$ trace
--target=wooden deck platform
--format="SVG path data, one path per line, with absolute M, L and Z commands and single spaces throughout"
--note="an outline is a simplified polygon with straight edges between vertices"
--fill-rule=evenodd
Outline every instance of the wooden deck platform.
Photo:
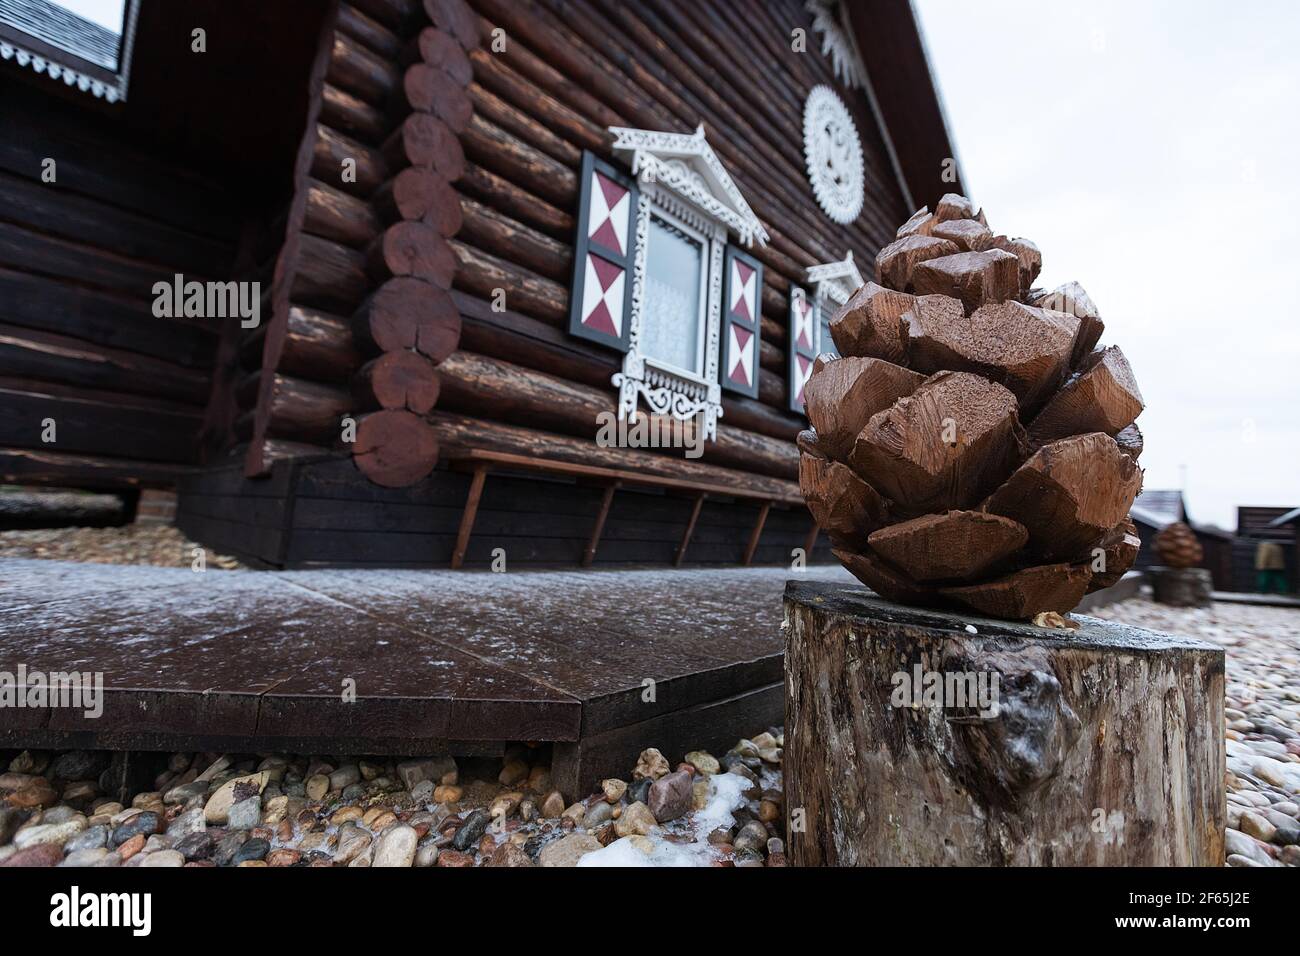
M 556 781 L 574 792 L 613 772 L 625 772 L 640 747 L 654 745 L 676 760 L 686 748 L 724 746 L 782 719 L 782 593 L 789 569 L 460 572 L 386 570 L 210 571 L 11 560 L 0 562 L 0 670 L 103 674 L 104 712 L 92 720 L 79 709 L 0 709 L 0 747 L 77 747 L 154 750 L 215 749 L 342 753 L 496 753 L 508 741 L 554 741 Z M 839 567 L 813 567 L 806 578 L 851 581 Z

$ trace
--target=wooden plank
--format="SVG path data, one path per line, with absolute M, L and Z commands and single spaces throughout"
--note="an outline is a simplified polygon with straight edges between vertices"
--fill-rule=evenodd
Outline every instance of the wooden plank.
M 452 555 L 451 566 L 454 571 L 462 566 L 472 530 L 488 468 L 486 464 L 475 465 L 473 477 L 457 534 L 456 544 Z
M 680 567 L 684 560 L 703 505 L 707 496 L 707 492 L 701 492 L 696 496 L 688 522 L 674 556 L 674 567 Z
M 620 481 L 614 481 L 606 487 L 602 498 L 602 502 L 593 526 L 587 546 L 584 551 L 582 561 L 582 567 L 590 567 L 594 561 L 599 545 L 602 532 L 616 491 L 620 485 Z
M 761 508 L 749 540 L 742 563 L 746 566 L 750 565 L 759 542 L 770 507 L 770 502 L 764 502 Z

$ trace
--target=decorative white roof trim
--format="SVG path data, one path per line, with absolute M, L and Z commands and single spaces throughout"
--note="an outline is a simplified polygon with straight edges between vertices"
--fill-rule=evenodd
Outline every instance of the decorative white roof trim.
M 0 38 L 0 59 L 15 62 L 18 66 L 28 68 L 53 80 L 62 80 L 66 85 L 91 94 L 110 103 L 115 103 L 126 100 L 139 6 L 138 2 L 128 2 L 122 38 L 116 83 L 109 83 L 89 76 L 67 65 L 33 52 L 19 44 Z
M 814 299 L 828 299 L 842 306 L 865 282 L 855 263 L 851 249 L 843 260 L 818 265 L 806 268 L 805 281 L 814 288 Z
M 609 130 L 615 137 L 613 152 L 630 157 L 632 172 L 642 184 L 658 183 L 670 189 L 728 227 L 742 244 L 749 246 L 756 240 L 760 246 L 767 244 L 769 235 L 706 140 L 703 123 L 693 133 L 687 134 L 610 126 Z
M 830 57 L 834 73 L 847 87 L 866 88 L 866 72 L 848 23 L 847 12 L 840 0 L 806 0 L 804 8 L 813 19 L 813 30 L 822 35 L 822 55 Z

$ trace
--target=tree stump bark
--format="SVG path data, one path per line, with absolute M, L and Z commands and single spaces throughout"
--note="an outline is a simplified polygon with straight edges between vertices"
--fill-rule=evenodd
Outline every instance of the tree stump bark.
M 897 606 L 858 586 L 791 581 L 785 592 L 786 682 L 785 792 L 790 858 L 794 865 L 1222 865 L 1225 826 L 1224 651 L 1215 645 L 1076 615 L 1078 630 L 1053 629 Z
M 1203 568 L 1187 568 L 1151 567 L 1148 572 L 1152 581 L 1154 600 L 1160 603 L 1181 607 L 1206 607 L 1212 603 L 1213 582 L 1211 573 Z

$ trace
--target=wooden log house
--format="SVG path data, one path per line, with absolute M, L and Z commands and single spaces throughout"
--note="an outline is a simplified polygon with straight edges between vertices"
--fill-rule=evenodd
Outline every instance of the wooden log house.
M 829 319 L 912 210 L 963 188 L 918 27 L 907 0 L 647 0 L 634 6 L 613 0 L 194 0 L 185 4 L 127 0 L 116 62 L 94 64 L 4 19 L 14 0 L 0 1 L 0 170 L 0 476 L 7 482 L 127 489 L 176 486 L 181 529 L 203 544 L 265 566 L 484 566 L 502 556 L 512 567 L 788 563 L 795 548 L 831 559 L 798 493 L 796 435 L 805 425 L 801 393 Z M 156 282 L 259 283 L 257 324 L 240 315 L 156 316 Z M 601 437 L 609 421 L 683 438 L 693 449 L 636 447 Z

